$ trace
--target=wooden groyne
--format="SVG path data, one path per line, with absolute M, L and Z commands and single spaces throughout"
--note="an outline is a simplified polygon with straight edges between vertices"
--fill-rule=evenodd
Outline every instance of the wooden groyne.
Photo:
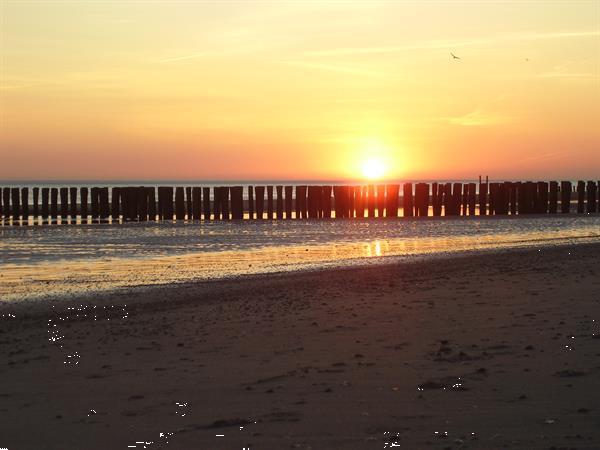
M 560 213 L 594 214 L 600 212 L 599 181 L 568 181 L 482 182 L 477 183 L 415 183 L 344 186 L 319 185 L 275 186 L 162 187 L 50 187 L 0 187 L 0 211 L 3 225 L 16 225 L 32 223 L 117 223 L 138 221 L 249 220 L 280 220 L 378 218 L 449 216 L 555 214 Z

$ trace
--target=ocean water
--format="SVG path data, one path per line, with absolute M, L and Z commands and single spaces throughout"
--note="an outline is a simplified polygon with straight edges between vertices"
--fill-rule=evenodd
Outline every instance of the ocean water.
M 600 215 L 545 215 L 541 216 L 502 217 L 406 218 L 382 220 L 365 219 L 339 220 L 208 222 L 97 224 L 70 226 L 44 225 L 40 226 L 0 227 L 0 300 L 7 301 L 22 299 L 67 296 L 79 293 L 138 286 L 223 278 L 243 275 L 364 264 L 375 264 L 416 257 L 424 258 L 461 252 L 530 246 L 542 246 L 600 241 Z

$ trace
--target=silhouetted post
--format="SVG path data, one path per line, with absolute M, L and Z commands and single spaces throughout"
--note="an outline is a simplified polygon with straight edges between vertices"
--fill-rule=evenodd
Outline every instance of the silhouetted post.
M 154 186 L 150 187 L 146 187 L 146 191 L 147 203 L 148 207 L 147 208 L 149 219 L 152 221 L 156 221 L 157 217 L 156 200 L 156 190 Z
M 322 189 L 322 217 L 327 218 L 331 218 L 332 208 L 332 192 L 333 186 L 323 186 Z
M 357 208 L 358 196 L 359 190 L 357 186 L 350 186 L 349 189 L 349 217 L 353 219 L 355 217 Z
M 558 198 L 558 183 L 555 181 L 551 181 L 549 184 L 549 213 L 554 214 L 558 213 L 557 212 Z
M 22 189 L 21 187 L 21 213 L 24 224 L 28 224 L 29 208 L 29 201 L 28 203 L 29 190 L 27 187 L 23 187 Z
M 570 181 L 561 181 L 561 213 L 569 213 L 570 211 L 572 185 Z
M 204 187 L 202 188 L 203 210 L 204 220 L 211 220 L 211 207 L 210 192 L 210 188 L 208 187 Z
M 16 224 L 20 217 L 20 193 L 19 188 L 11 188 L 11 198 L 12 214 L 13 224 Z
M 256 204 L 256 218 L 262 220 L 264 217 L 264 205 L 265 191 L 265 187 L 263 186 L 256 186 L 255 188 L 256 200 L 255 198 Z
M 511 182 L 509 188 L 510 213 L 512 215 L 516 215 L 517 209 L 517 183 Z
M 317 189 L 318 187 L 314 186 L 308 186 L 307 190 L 308 190 L 307 200 L 308 218 L 312 219 L 314 218 L 318 218 L 318 202 L 316 197 Z M 320 194 L 320 187 L 319 189 L 318 189 Z
M 192 187 L 192 216 L 193 220 L 201 220 L 201 212 L 202 208 L 201 199 L 201 187 Z
M 248 204 L 249 218 L 250 220 L 254 219 L 254 190 L 253 186 L 248 186 L 247 190 L 248 196 Z
M 32 213 L 35 220 L 39 215 L 39 189 L 38 187 L 34 187 L 32 193 L 32 199 L 33 203 L 32 207 L 33 209 Z M 1 204 L 0 202 L 0 215 L 2 210 Z M 0 201 L 1 203 L 1 198 L 0 197 Z
M 398 205 L 399 185 L 395 184 L 391 185 L 386 185 L 386 217 L 398 217 Z
M 5 216 L 4 212 L 3 195 L 3 189 L 4 188 L 0 187 L 0 216 L 4 221 L 4 216 Z
M 9 219 L 11 214 L 10 207 L 10 188 L 0 188 L 0 192 L 2 197 L 2 213 L 3 217 L 7 222 Z
M 58 189 L 54 187 L 50 189 L 50 215 L 53 221 L 54 222 L 55 222 L 58 216 Z
M 225 220 L 230 220 L 230 216 L 229 193 L 229 187 L 221 187 L 221 209 L 222 219 Z
M 133 188 L 135 193 L 136 198 L 137 210 L 137 219 L 144 222 L 148 220 L 148 192 L 147 188 L 143 186 L 138 186 L 140 187 Z
M 374 185 L 367 185 L 366 188 L 366 196 L 365 200 L 367 205 L 367 213 L 369 218 L 374 218 L 375 216 L 376 205 L 375 200 L 375 189 Z
M 476 215 L 476 190 L 477 186 L 476 183 L 469 183 L 468 186 L 468 214 L 472 216 Z
M 62 219 L 65 219 L 68 215 L 69 208 L 68 205 L 68 188 L 64 187 L 59 188 L 60 204 L 60 215 Z
M 597 184 L 593 181 L 587 181 L 587 213 L 595 213 L 597 210 L 597 202 L 596 198 L 597 192 Z
M 192 189 L 192 187 L 186 187 L 185 190 L 186 200 L 187 220 L 192 220 L 193 210 Z
M 548 214 L 548 190 L 549 186 L 547 182 L 537 182 L 537 191 L 538 209 L 538 213 L 544 214 Z
M 495 215 L 496 213 L 498 188 L 498 184 L 496 183 L 489 183 L 489 204 L 488 209 L 489 215 Z
M 482 183 L 480 177 L 479 188 L 479 215 L 487 215 L 487 203 L 488 187 L 487 183 Z
M 158 203 L 158 207 L 157 211 L 158 219 L 159 221 L 164 220 L 165 214 L 165 207 L 164 202 L 165 204 L 164 188 L 160 185 L 158 188 L 157 186 Z M 125 211 L 125 206 L 123 203 L 123 207 Z
M 293 186 L 285 186 L 285 209 L 286 219 L 292 219 L 293 201 Z
M 91 201 L 91 215 L 92 221 L 94 221 L 98 218 L 99 212 L 99 203 L 98 188 L 96 187 L 92 187 L 90 191 Z
M 442 206 L 441 197 L 438 191 L 438 183 L 433 181 L 432 186 L 432 212 L 433 216 L 440 216 L 441 214 L 441 204 Z
M 221 196 L 221 188 L 219 187 L 213 187 L 213 212 L 214 220 L 221 220 L 222 218 L 221 203 L 222 203 Z
M 120 197 L 122 205 L 122 210 L 123 222 L 134 220 L 137 215 L 137 196 L 135 192 L 135 188 L 131 187 L 120 187 Z M 162 193 L 164 197 L 164 188 L 159 188 L 159 194 L 163 189 Z
M 230 188 L 231 194 L 231 212 L 233 220 L 243 220 L 243 186 L 234 186 Z
M 404 183 L 403 188 L 403 213 L 404 217 L 412 217 L 414 213 L 413 192 L 412 183 Z
M 306 219 L 307 217 L 307 186 L 304 185 L 300 186 L 296 186 L 296 218 L 299 219 L 299 218 Z
M 273 196 L 274 198 L 273 191 L 273 187 L 274 186 L 270 185 L 266 187 L 267 193 L 267 216 L 269 220 L 273 219 L 274 217 L 274 211 Z
M 69 214 L 72 222 L 76 222 L 77 214 L 77 189 L 76 187 L 73 187 L 69 188 L 69 201 L 70 207 Z
M 283 219 L 283 186 L 279 185 L 276 188 L 277 197 L 276 200 L 276 215 L 277 219 Z
M 121 208 L 120 199 L 121 201 L 121 187 L 112 187 L 111 192 L 111 215 L 112 223 L 117 223 L 119 220 Z
M 381 185 L 375 185 L 373 193 L 374 195 L 374 200 L 376 211 L 376 216 L 379 218 L 383 218 L 385 215 L 385 187 Z
M 49 195 L 50 189 L 48 188 L 42 188 L 41 191 L 41 215 L 44 222 L 46 222 L 48 218 L 49 214 Z
M 577 212 L 580 213 L 584 213 L 585 188 L 585 185 L 584 181 L 578 181 L 577 184 L 577 196 L 578 200 L 577 207 Z
M 173 221 L 174 211 L 174 204 L 173 200 L 174 188 L 170 186 L 164 188 L 164 204 L 166 220 Z
M 185 220 L 185 210 L 184 191 L 184 187 L 176 187 L 175 192 L 175 212 L 176 220 Z
M 82 222 L 87 221 L 88 215 L 88 202 L 89 192 L 87 187 L 81 187 L 80 190 L 80 213 Z
M 415 211 L 415 215 L 422 217 L 427 217 L 429 208 L 429 185 L 426 183 L 417 183 L 415 187 L 415 202 L 416 206 Z
M 334 204 L 335 218 L 338 219 L 343 217 L 343 211 L 342 202 L 343 204 L 341 189 L 340 191 L 340 186 L 333 186 Z
M 109 192 L 108 187 L 102 187 L 104 188 L 99 188 L 98 192 L 99 200 L 99 214 L 101 222 L 107 222 L 109 215 Z

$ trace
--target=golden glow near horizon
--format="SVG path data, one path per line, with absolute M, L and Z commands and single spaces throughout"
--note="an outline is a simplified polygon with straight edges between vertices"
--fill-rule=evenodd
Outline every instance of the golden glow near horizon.
M 500 178 L 597 177 L 600 169 L 600 1 L 449 2 L 274 2 L 242 1 L 88 2 L 4 0 L 0 4 L 0 179 L 349 179 L 473 178 L 481 173 Z

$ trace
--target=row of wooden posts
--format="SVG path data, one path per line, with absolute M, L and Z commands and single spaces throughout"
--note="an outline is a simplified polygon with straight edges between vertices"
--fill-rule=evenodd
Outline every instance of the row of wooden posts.
M 405 217 L 428 216 L 431 206 L 432 216 L 485 215 L 571 213 L 572 195 L 576 200 L 576 212 L 581 213 L 595 213 L 599 211 L 599 181 L 577 181 L 576 190 L 570 181 L 551 182 L 480 182 L 478 188 L 476 183 L 414 183 L 356 186 L 247 186 L 244 200 L 244 187 L 130 187 L 32 188 L 32 204 L 29 203 L 30 188 L 1 188 L 0 205 L 3 222 L 25 220 L 32 216 L 43 220 L 60 218 L 75 221 L 78 216 L 84 221 L 107 221 L 110 217 L 114 221 L 178 220 L 265 219 L 292 219 L 307 219 L 373 217 L 398 217 L 400 205 Z

